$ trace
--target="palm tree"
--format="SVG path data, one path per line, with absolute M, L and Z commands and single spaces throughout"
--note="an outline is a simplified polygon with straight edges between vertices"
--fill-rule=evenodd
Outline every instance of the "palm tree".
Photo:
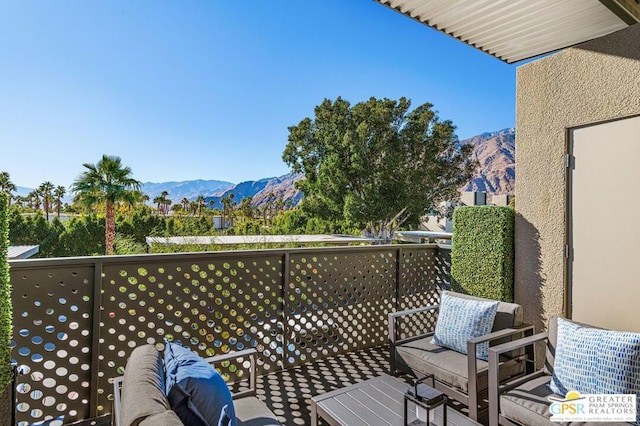
M 230 193 L 226 196 L 224 197 L 219 201 L 221 202 L 223 206 L 222 215 L 222 227 L 225 228 L 227 227 L 225 217 L 226 219 L 227 214 L 231 215 L 231 209 L 235 203 L 233 202 L 234 194 L 235 193 Z
M 57 186 L 54 190 L 53 195 L 55 199 L 55 206 L 58 218 L 60 217 L 62 205 L 62 199 L 66 194 L 66 188 L 63 186 Z
M 198 215 L 202 215 L 202 211 L 206 204 L 204 196 L 201 195 L 197 197 L 196 202 L 198 206 Z
M 37 211 L 40 210 L 41 200 L 40 201 L 40 196 L 39 191 L 35 189 L 28 193 L 29 205 L 31 205 L 29 206 Z
M 4 171 L 0 173 L 0 191 L 8 193 L 8 200 L 9 205 L 11 204 L 12 192 L 16 191 L 16 185 L 11 181 L 9 172 Z
M 157 205 L 157 209 L 159 214 L 162 214 L 162 212 L 163 198 L 159 195 L 155 197 L 154 196 L 153 203 Z
M 123 166 L 120 157 L 104 155 L 96 164 L 84 163 L 86 170 L 79 175 L 74 182 L 71 189 L 76 195 L 76 200 L 90 208 L 104 205 L 105 217 L 105 243 L 107 255 L 113 254 L 113 247 L 116 233 L 115 228 L 115 203 L 122 202 L 128 204 L 135 204 L 137 197 L 134 192 L 138 191 L 142 183 L 132 178 L 132 171 L 130 167 Z
M 49 219 L 49 213 L 51 205 L 53 200 L 53 196 L 52 192 L 55 188 L 54 184 L 48 181 L 46 181 L 39 186 L 38 191 L 40 193 L 44 210 L 45 211 L 45 215 L 47 222 Z
M 182 207 L 184 212 L 188 212 L 189 208 L 189 201 L 185 196 L 181 201 Z

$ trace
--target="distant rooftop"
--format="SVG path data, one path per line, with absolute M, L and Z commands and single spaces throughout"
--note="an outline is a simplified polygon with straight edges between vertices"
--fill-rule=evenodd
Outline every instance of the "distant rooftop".
M 39 245 L 22 245 L 18 246 L 8 246 L 8 259 L 26 259 L 33 256 L 39 252 Z
M 253 244 L 285 244 L 289 243 L 304 244 L 317 244 L 319 243 L 337 245 L 344 245 L 356 243 L 373 244 L 380 241 L 377 239 L 351 236 L 347 235 L 246 235 L 244 236 L 193 236 L 171 237 L 147 237 L 146 241 L 148 245 L 156 244 L 167 245 L 230 245 Z

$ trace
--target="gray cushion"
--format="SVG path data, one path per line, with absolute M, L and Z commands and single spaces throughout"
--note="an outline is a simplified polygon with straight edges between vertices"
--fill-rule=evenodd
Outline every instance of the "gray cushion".
M 182 422 L 174 412 L 170 410 L 148 417 L 141 422 L 138 426 L 184 426 Z
M 429 337 L 417 340 L 396 347 L 397 360 L 399 368 L 410 371 L 415 377 L 422 377 L 428 374 L 432 374 L 441 382 L 459 389 L 466 393 L 468 392 L 468 374 L 467 355 L 432 344 Z M 487 373 L 488 365 L 487 361 L 477 360 L 478 373 L 477 390 L 482 391 L 488 387 L 488 377 Z M 523 371 L 523 366 L 519 364 L 509 364 L 499 369 L 503 380 Z
M 492 331 L 496 331 L 520 325 L 523 323 L 523 311 L 522 306 L 514 303 L 500 302 L 498 308 Z M 491 301 L 491 300 L 454 292 L 448 292 L 452 295 L 468 299 L 483 301 Z
M 234 402 L 238 426 L 279 426 L 281 425 L 274 414 L 270 411 L 262 401 L 255 397 L 246 397 L 234 400 Z
M 545 426 L 558 425 L 561 423 L 554 423 L 549 420 L 551 414 L 549 410 L 550 403 L 548 397 L 553 396 L 561 400 L 565 397 L 552 393 L 548 386 L 552 376 L 544 375 L 544 376 L 531 380 L 500 396 L 500 411 L 503 416 L 522 425 L 533 426 Z M 598 423 L 583 423 L 572 422 L 562 424 L 574 426 L 580 425 L 587 426 L 596 426 Z M 605 423 L 608 425 L 629 425 L 626 423 Z
M 122 385 L 120 416 L 122 426 L 136 426 L 147 417 L 169 410 L 169 404 L 164 392 L 164 375 L 162 357 L 153 345 L 145 345 L 135 348 L 127 363 Z

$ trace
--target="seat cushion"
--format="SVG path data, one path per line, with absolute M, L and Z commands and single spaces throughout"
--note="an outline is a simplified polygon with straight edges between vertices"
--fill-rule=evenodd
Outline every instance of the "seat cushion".
M 186 425 L 205 426 L 223 424 L 235 425 L 235 413 L 231 394 L 224 380 L 212 366 L 192 351 L 177 344 L 165 341 L 165 360 L 167 392 L 171 408 Z
M 531 380 L 508 392 L 500 396 L 500 411 L 501 415 L 517 423 L 528 426 L 550 426 L 559 424 L 550 421 L 551 414 L 549 410 L 550 402 L 548 398 L 551 397 L 562 399 L 565 397 L 552 392 L 548 386 L 552 376 L 544 375 L 544 376 Z M 587 426 L 595 426 L 599 423 L 587 422 L 572 422 L 562 424 L 574 426 L 580 425 Z M 605 423 L 608 425 L 629 425 L 626 423 Z
M 279 426 L 281 425 L 277 418 L 266 406 L 262 401 L 255 397 L 245 397 L 235 400 L 234 400 L 236 411 L 237 422 L 238 426 Z
M 443 291 L 441 297 L 440 307 L 432 343 L 441 346 L 452 349 L 463 354 L 467 354 L 467 342 L 471 339 L 485 335 L 491 332 L 499 303 L 498 301 L 483 301 L 457 297 L 451 293 Z M 488 342 L 477 345 L 476 350 L 476 358 L 487 361 L 488 357 Z
M 417 340 L 396 347 L 396 357 L 399 368 L 412 373 L 415 377 L 421 377 L 432 373 L 437 380 L 449 386 L 459 389 L 468 394 L 468 373 L 467 356 L 447 348 L 441 347 L 432 343 L 430 337 Z M 488 377 L 487 373 L 488 365 L 487 361 L 476 360 L 478 369 L 477 390 L 482 391 L 488 387 Z M 511 363 L 500 367 L 501 379 L 506 379 L 522 372 L 523 368 L 521 364 Z
M 139 426 L 184 426 L 183 422 L 180 419 L 173 411 L 167 410 L 165 412 L 148 417 L 139 424 Z
M 169 403 L 164 391 L 165 387 L 162 356 L 153 345 L 144 345 L 134 349 L 126 365 L 122 386 L 120 413 L 121 426 L 136 426 L 146 418 L 170 410 Z

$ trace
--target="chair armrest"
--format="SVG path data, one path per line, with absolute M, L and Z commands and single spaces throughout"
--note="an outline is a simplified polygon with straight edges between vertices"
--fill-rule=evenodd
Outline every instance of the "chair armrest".
M 257 351 L 252 348 L 206 358 L 204 359 L 211 365 L 240 358 L 248 357 L 250 361 L 249 378 L 249 389 L 243 391 L 237 392 L 232 395 L 234 400 L 246 396 L 256 396 L 256 359 Z
M 389 318 L 396 318 L 400 317 L 414 314 L 439 309 L 440 305 L 430 305 L 422 307 L 406 310 L 394 312 L 389 313 Z
M 396 329 L 397 323 L 397 319 L 402 317 L 424 312 L 439 310 L 439 305 L 429 305 L 424 307 L 388 313 L 388 317 L 389 335 L 388 337 L 390 348 L 390 370 L 392 375 L 395 375 L 396 368 L 395 349 L 396 345 L 402 343 L 406 343 L 429 335 L 430 333 L 401 340 L 397 340 L 397 333 Z
M 524 324 L 517 327 L 503 329 L 475 338 L 469 340 L 467 344 L 467 348 L 469 351 L 473 344 L 474 347 L 481 343 L 494 341 L 502 338 L 534 331 L 534 326 L 529 324 Z
M 428 305 L 428 306 L 412 309 L 388 313 L 389 323 L 389 341 L 393 346 L 396 342 L 396 320 L 399 318 L 423 312 L 433 311 L 439 309 L 439 305 Z
M 114 402 L 114 407 L 112 415 L 114 420 L 114 426 L 120 426 L 120 416 L 121 394 L 121 387 L 124 376 L 118 376 L 113 379 L 113 384 L 114 388 L 113 392 Z
M 544 332 L 516 340 L 491 347 L 488 350 L 488 359 L 489 363 L 488 378 L 489 416 L 489 426 L 498 426 L 500 409 L 499 404 L 500 394 L 531 379 L 538 377 L 543 374 L 542 370 L 537 371 L 520 378 L 516 382 L 512 382 L 509 386 L 501 387 L 499 380 L 499 361 L 500 355 L 514 350 L 532 346 L 537 342 L 548 339 L 548 333 Z
M 494 352 L 496 357 L 507 352 L 522 348 L 530 345 L 539 341 L 544 340 L 548 338 L 548 332 L 544 332 L 533 335 L 521 338 L 516 340 L 491 347 L 488 348 L 489 354 L 489 359 L 491 359 L 491 353 Z

